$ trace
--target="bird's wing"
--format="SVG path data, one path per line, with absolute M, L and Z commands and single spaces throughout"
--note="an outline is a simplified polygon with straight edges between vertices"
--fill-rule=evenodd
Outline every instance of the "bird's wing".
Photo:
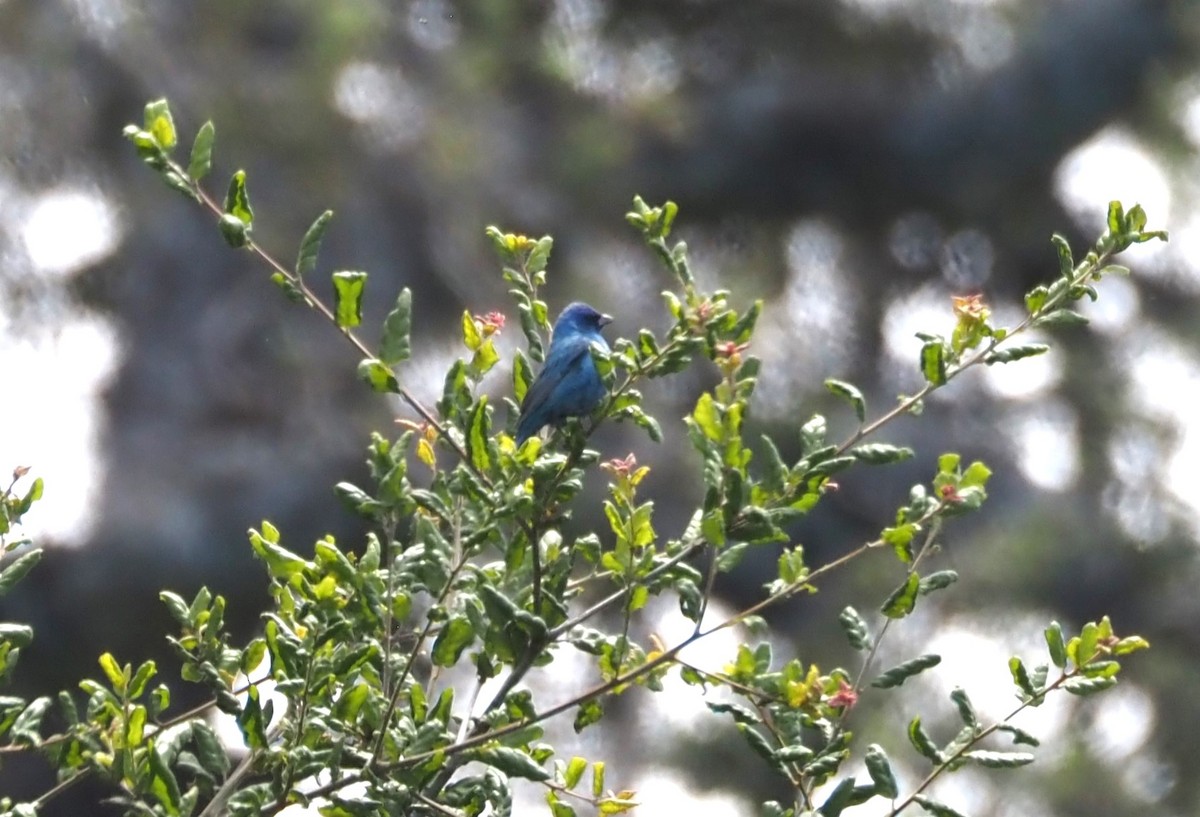
M 559 344 L 552 346 L 545 365 L 527 392 L 521 404 L 520 413 L 523 417 L 535 414 L 541 409 L 561 382 L 566 374 L 573 370 L 580 358 L 590 353 L 590 342 L 586 337 L 577 336 L 562 340 Z

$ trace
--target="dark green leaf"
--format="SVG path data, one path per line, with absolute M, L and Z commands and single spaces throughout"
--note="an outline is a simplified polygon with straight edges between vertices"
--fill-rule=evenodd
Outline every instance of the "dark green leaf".
M 150 791 L 162 806 L 168 815 L 179 815 L 180 793 L 178 782 L 162 754 L 157 748 L 151 747 L 148 753 L 149 767 L 151 772 Z
M 910 614 L 914 608 L 919 591 L 920 581 L 919 575 L 915 571 L 908 574 L 904 583 L 894 590 L 885 602 L 881 609 L 884 615 L 892 619 L 902 618 Z
M 839 622 L 848 639 L 851 646 L 855 649 L 860 650 L 867 649 L 870 645 L 870 637 L 866 622 L 852 606 L 846 606 L 839 616 Z
M 920 367 L 925 380 L 932 385 L 943 385 L 946 381 L 946 369 L 944 344 L 942 340 L 936 339 L 925 342 L 922 348 L 920 358 Z
M 401 290 L 393 307 L 385 319 L 379 353 L 381 359 L 385 364 L 393 365 L 408 359 L 411 353 L 410 341 L 412 302 L 412 292 L 406 287 Z
M 956 687 L 951 693 L 950 697 L 955 704 L 961 719 L 966 726 L 975 727 L 978 725 L 978 720 L 972 704 L 969 699 L 965 691 L 961 687 Z
M 219 219 L 219 228 L 224 239 L 232 248 L 240 248 L 246 246 L 249 236 L 249 228 L 247 224 L 235 215 L 226 213 Z M 283 286 L 272 276 L 278 285 Z
M 131 699 L 137 699 L 142 695 L 148 682 L 157 672 L 156 665 L 153 660 L 148 660 L 143 663 L 134 674 L 128 688 L 128 694 Z
M 1009 659 L 1009 664 L 1010 672 L 1014 682 L 1021 690 L 1024 695 L 1028 698 L 1033 698 L 1038 695 L 1038 691 L 1033 684 L 1023 663 L 1019 658 L 1015 656 Z
M 923 795 L 913 795 L 915 801 L 923 808 L 935 817 L 967 817 L 960 812 L 940 802 Z
M 831 378 L 826 380 L 824 384 L 828 391 L 850 403 L 860 424 L 865 422 L 866 412 L 865 399 L 859 389 L 851 383 Z
M 400 387 L 390 367 L 378 359 L 368 358 L 360 362 L 357 369 L 359 377 L 375 391 L 383 393 L 399 393 Z
M 911 448 L 877 443 L 859 445 L 849 450 L 849 454 L 859 461 L 874 465 L 896 463 L 912 458 L 915 454 Z
M 825 446 L 827 427 L 825 418 L 818 414 L 808 420 L 800 429 L 800 438 L 803 457 L 810 457 L 813 451 Z
M 229 770 L 229 760 L 223 746 L 210 725 L 202 720 L 194 720 L 191 727 L 195 754 L 201 765 L 208 773 L 216 779 L 222 779 Z
M 249 203 L 246 185 L 246 174 L 244 170 L 238 170 L 232 176 L 225 201 L 224 212 L 237 218 L 248 228 L 252 225 L 254 217 L 253 211 Z
M 865 757 L 865 765 L 879 795 L 889 800 L 896 799 L 899 793 L 898 786 L 887 756 L 882 747 L 877 744 L 873 744 L 868 747 Z
M 601 720 L 603 716 L 603 708 L 599 699 L 592 698 L 581 703 L 573 723 L 573 728 L 576 733 L 582 732 L 585 728 Z
M 841 780 L 819 808 L 818 813 L 824 817 L 839 817 L 843 810 L 851 805 L 851 798 L 856 782 L 854 777 L 848 777 Z
M 764 489 L 773 494 L 783 491 L 789 473 L 776 446 L 770 437 L 762 435 L 764 464 L 761 484 Z
M 503 746 L 492 746 L 482 748 L 472 753 L 475 759 L 497 769 L 509 777 L 517 777 L 537 781 L 549 780 L 553 776 L 528 754 L 517 749 Z
M 526 356 L 518 351 L 514 358 L 512 375 L 514 398 L 518 404 L 522 402 L 534 378 L 530 364 Z
M 989 353 L 983 358 L 983 362 L 989 365 L 997 363 L 1006 363 L 1043 354 L 1050 350 L 1048 345 L 1035 343 L 1008 347 Z
M 908 679 L 928 669 L 938 665 L 941 661 L 941 656 L 934 654 L 926 654 L 900 664 L 882 673 L 872 681 L 871 685 L 876 688 L 886 689 L 900 686 Z
M 215 128 L 211 120 L 205 122 L 198 131 L 192 146 L 187 173 L 192 180 L 198 182 L 210 172 L 212 163 L 212 153 L 215 136 Z
M 1019 752 L 1007 752 L 975 750 L 967 752 L 962 756 L 968 760 L 988 768 L 1014 768 L 1030 764 L 1035 760 L 1035 756 L 1029 753 Z
M 1052 621 L 1046 628 L 1044 632 L 1045 638 L 1051 659 L 1056 667 L 1065 668 L 1067 664 L 1067 651 L 1062 626 L 1056 621 Z
M 1034 325 L 1039 326 L 1053 325 L 1068 326 L 1080 326 L 1089 324 L 1088 319 L 1082 315 L 1070 309 L 1064 308 L 1059 308 L 1040 317 L 1035 321 Z
M 435 665 L 446 667 L 453 666 L 459 659 L 462 653 L 475 639 L 475 632 L 467 616 L 458 615 L 445 622 L 434 643 L 432 654 L 432 660 Z
M 10 741 L 15 744 L 37 746 L 41 743 L 40 731 L 44 717 L 52 704 L 52 699 L 47 696 L 42 696 L 29 703 L 16 718 L 9 730 Z
M 1019 728 L 1007 723 L 1001 723 L 996 726 L 997 731 L 1005 732 L 1012 735 L 1014 744 L 1022 744 L 1034 746 L 1040 745 L 1040 741 L 1035 737 L 1029 733 Z
M 490 420 L 486 395 L 482 395 L 476 404 L 470 417 L 467 447 L 471 461 L 477 471 L 486 474 L 491 465 L 489 446 Z
M 943 762 L 942 754 L 923 728 L 919 717 L 915 717 L 910 721 L 907 731 L 910 742 L 919 753 L 935 764 L 939 764 Z
M 921 579 L 919 586 L 919 595 L 925 595 L 943 589 L 955 583 L 958 579 L 958 575 L 956 571 L 952 570 L 943 570 L 928 575 Z
M 1117 684 L 1117 678 L 1110 676 L 1102 677 L 1076 677 L 1069 679 L 1062 684 L 1062 688 L 1072 694 L 1079 696 L 1088 696 L 1109 689 Z
M 301 242 L 295 267 L 296 276 L 301 279 L 305 276 L 315 271 L 323 236 L 328 224 L 333 216 L 332 210 L 326 210 L 315 219 L 306 232 Z
M 19 649 L 26 647 L 32 642 L 34 634 L 32 626 L 5 622 L 0 624 L 0 643 L 6 642 Z
M 0 598 L 6 595 L 40 560 L 43 554 L 42 549 L 34 549 L 12 561 L 0 574 Z
M 1065 278 L 1071 278 L 1074 270 L 1075 265 L 1070 247 L 1066 239 L 1058 233 L 1052 235 L 1051 240 L 1054 245 L 1058 255 L 1059 267 L 1059 273 Z
M 237 717 L 237 722 L 247 746 L 252 749 L 266 749 L 268 744 L 266 730 L 271 717 L 270 713 L 273 708 L 269 700 L 265 710 L 260 704 L 258 686 L 248 686 L 246 702 Z

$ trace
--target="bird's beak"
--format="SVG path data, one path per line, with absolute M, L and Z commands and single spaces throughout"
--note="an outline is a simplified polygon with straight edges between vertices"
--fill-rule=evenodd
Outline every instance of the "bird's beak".
M 613 319 L 610 315 L 606 314 L 602 314 L 599 319 L 598 324 L 602 328 L 606 326 L 611 323 Z

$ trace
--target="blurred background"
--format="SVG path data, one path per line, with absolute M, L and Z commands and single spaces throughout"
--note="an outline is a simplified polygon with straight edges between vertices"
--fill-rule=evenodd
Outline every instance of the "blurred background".
M 156 594 L 167 586 L 189 597 L 203 584 L 228 597 L 234 631 L 248 637 L 268 597 L 244 531 L 270 518 L 295 550 L 330 531 L 352 544 L 362 532 L 331 493 L 338 480 L 363 481 L 366 435 L 403 413 L 357 383 L 353 351 L 316 317 L 283 301 L 250 256 L 227 249 L 208 217 L 144 168 L 120 133 L 150 98 L 169 97 L 185 150 L 203 120 L 216 122 L 215 192 L 236 168 L 247 169 L 257 240 L 286 262 L 318 212 L 335 209 L 319 269 L 368 269 L 367 327 L 378 324 L 401 285 L 415 291 L 415 356 L 402 375 L 430 403 L 458 346 L 458 315 L 510 309 L 484 227 L 556 237 L 546 296 L 553 310 L 578 297 L 617 317 L 609 337 L 667 326 L 658 293 L 671 283 L 621 218 L 634 194 L 681 204 L 680 228 L 701 281 L 768 304 L 753 351 L 765 360 L 752 429 L 778 435 L 786 458 L 798 455 L 797 427 L 814 412 L 828 413 L 835 437 L 852 429 L 846 412 L 820 385 L 830 375 L 859 383 L 877 414 L 920 385 L 915 331 L 950 331 L 950 294 L 983 293 L 1000 324 L 1020 321 L 1022 292 L 1057 272 L 1049 234 L 1060 230 L 1080 253 L 1100 233 L 1108 199 L 1141 202 L 1172 243 L 1136 247 L 1123 258 L 1135 275 L 1105 280 L 1088 328 L 1054 332 L 1052 355 L 966 376 L 882 436 L 919 451 L 905 466 L 854 473 L 795 533 L 816 566 L 874 537 L 945 449 L 985 460 L 996 472 L 983 513 L 948 526 L 935 565 L 960 571 L 962 580 L 888 635 L 882 663 L 933 650 L 946 660 L 898 695 L 865 696 L 851 720 L 859 741 L 883 743 L 909 791 L 926 773 L 903 740 L 903 725 L 916 713 L 945 741 L 955 729 L 948 691 L 963 685 L 987 718 L 1003 717 L 1014 705 L 1005 663 L 1011 654 L 1042 661 L 1041 629 L 1053 617 L 1070 629 L 1108 612 L 1120 634 L 1142 633 L 1154 649 L 1132 660 L 1118 689 L 1095 700 L 1054 702 L 1017 723 L 1047 742 L 1036 765 L 1018 772 L 962 772 L 939 782 L 938 797 L 970 815 L 1188 815 L 1200 813 L 1200 605 L 1197 531 L 1200 508 L 1200 334 L 1195 314 L 1200 287 L 1200 8 L 1187 0 L 544 0 L 338 0 L 0 0 L 0 358 L 7 385 L 0 409 L 0 470 L 28 464 L 48 487 L 30 522 L 48 557 L 0 607 L 0 618 L 34 624 L 38 639 L 22 656 L 15 693 L 47 694 L 98 674 L 97 654 L 173 667 L 162 636 L 173 627 Z M 707 715 L 698 691 L 687 689 L 670 706 L 635 692 L 612 704 L 613 719 L 561 747 L 609 762 L 609 782 L 638 791 L 643 814 L 752 815 L 763 798 L 788 798 L 730 726 Z M 594 440 L 607 458 L 637 451 L 663 536 L 678 536 L 688 516 L 696 463 L 678 422 L 714 374 L 702 368 L 645 390 L 667 433 L 657 447 L 627 427 L 605 428 Z M 777 654 L 859 669 L 835 622 L 844 603 L 874 612 L 903 571 L 884 554 L 853 566 L 773 618 Z M 757 596 L 776 559 L 764 549 L 718 587 L 727 611 Z M 51 785 L 39 761 L 14 758 L 0 768 L 0 792 L 31 798 Z M 48 814 L 106 813 L 90 783 L 54 803 Z M 652 626 L 668 641 L 678 623 L 667 603 Z M 698 661 L 729 661 L 733 643 L 715 643 Z M 504 395 L 509 380 L 498 369 L 491 386 Z

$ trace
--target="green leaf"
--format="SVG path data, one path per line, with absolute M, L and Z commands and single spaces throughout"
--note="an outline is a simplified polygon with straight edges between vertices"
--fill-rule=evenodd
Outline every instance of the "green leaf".
M 485 474 L 491 466 L 489 446 L 490 418 L 487 403 L 487 396 L 482 395 L 471 413 L 467 443 L 468 454 L 476 470 Z
M 723 435 L 722 424 L 718 409 L 711 393 L 705 392 L 700 397 L 692 416 L 697 425 L 701 429 L 705 436 L 714 441 L 720 441 Z
M 212 164 L 212 153 L 215 136 L 215 127 L 210 119 L 201 126 L 194 140 L 190 155 L 187 171 L 188 176 L 195 182 L 199 182 L 210 172 Z
M 866 412 L 865 398 L 860 390 L 850 383 L 832 378 L 825 380 L 824 386 L 834 395 L 840 397 L 850 403 L 860 424 L 865 422 Z
M 432 660 L 435 665 L 446 667 L 453 666 L 459 659 L 462 653 L 475 639 L 474 629 L 467 617 L 462 615 L 457 615 L 445 622 L 434 643 L 432 654 Z
M 851 646 L 857 650 L 867 649 L 870 645 L 870 637 L 868 627 L 865 621 L 853 606 L 846 606 L 839 616 L 839 622 L 848 639 Z
M 338 271 L 333 273 L 332 278 L 335 292 L 336 320 L 339 328 L 348 328 L 358 326 L 362 319 L 362 301 L 367 277 L 367 273 L 359 271 Z
M 270 720 L 274 705 L 269 700 L 265 708 L 260 705 L 260 693 L 258 687 L 253 685 L 247 688 L 246 702 L 236 719 L 247 746 L 251 749 L 264 749 L 268 747 L 268 742 L 266 730 Z
M 1065 278 L 1071 278 L 1073 274 L 1075 264 L 1073 259 L 1071 250 L 1068 241 L 1061 235 L 1057 233 L 1052 235 L 1051 240 L 1054 245 L 1058 255 L 1059 267 L 1059 273 Z
M 876 688 L 884 689 L 893 688 L 901 685 L 908 679 L 928 669 L 938 665 L 941 661 L 941 656 L 934 654 L 926 654 L 904 662 L 882 673 L 872 681 L 871 685 Z
M 567 789 L 573 789 L 580 781 L 588 766 L 587 760 L 583 757 L 575 756 L 568 763 L 564 771 L 563 778 L 564 784 Z
M 919 753 L 935 764 L 942 764 L 943 756 L 921 725 L 920 717 L 915 717 L 910 721 L 907 731 L 910 742 Z
M 527 392 L 533 381 L 533 373 L 527 357 L 518 351 L 514 358 L 512 371 L 514 400 L 519 404 L 523 401 Z
M 1056 621 L 1052 621 L 1046 628 L 1044 632 L 1045 638 L 1051 659 L 1056 667 L 1065 668 L 1067 664 L 1067 655 L 1064 635 L 1061 625 Z
M 324 233 L 333 215 L 333 211 L 326 210 L 316 218 L 307 230 L 300 244 L 295 269 L 297 277 L 301 278 L 315 271 L 318 257 Z
M 383 393 L 399 393 L 400 387 L 398 382 L 390 367 L 380 360 L 371 357 L 360 362 L 357 369 L 358 376 L 374 390 Z
M 914 453 L 911 448 L 878 443 L 871 443 L 859 445 L 849 450 L 849 454 L 859 461 L 872 465 L 889 464 L 903 461 L 913 457 Z
M 501 746 L 491 746 L 482 748 L 473 753 L 475 759 L 495 768 L 510 777 L 517 777 L 537 781 L 544 781 L 550 779 L 553 775 L 527 754 L 518 749 Z
M 944 342 L 940 339 L 926 341 L 922 348 L 920 358 L 920 367 L 925 380 L 929 383 L 935 385 L 945 384 L 947 372 L 946 367 Z
M 575 717 L 573 724 L 573 728 L 576 733 L 580 733 L 587 727 L 601 720 L 603 716 L 603 708 L 599 699 L 592 698 L 581 703 Z M 602 777 L 603 771 L 602 765 L 599 773 Z M 594 775 L 597 773 L 594 768 Z
M 156 665 L 153 660 L 148 660 L 143 663 L 134 674 L 128 688 L 128 694 L 131 699 L 137 699 L 142 695 L 148 682 L 157 672 Z
M 928 575 L 921 579 L 918 591 L 920 595 L 925 595 L 945 588 L 955 583 L 958 579 L 958 575 L 956 571 L 952 570 L 943 570 Z
M 13 561 L 0 573 L 0 598 L 6 595 L 40 560 L 43 554 L 42 549 L 36 549 L 24 554 Z
M 115 692 L 121 694 L 125 691 L 129 678 L 127 677 L 115 658 L 111 653 L 106 652 L 99 657 L 98 661 Z
M 967 817 L 960 812 L 940 802 L 923 795 L 913 795 L 913 799 L 923 808 L 935 817 Z
M 1074 695 L 1081 696 L 1088 696 L 1109 689 L 1117 684 L 1117 679 L 1111 675 L 1107 677 L 1074 677 L 1062 683 L 1061 688 Z
M 246 174 L 244 170 L 238 169 L 231 178 L 224 205 L 224 213 L 237 217 L 247 228 L 252 225 L 254 214 L 249 202 L 246 184 Z
M 1040 742 L 1037 738 L 1025 731 L 1008 723 L 1001 723 L 996 726 L 997 731 L 1005 732 L 1012 735 L 1014 744 L 1022 744 L 1034 746 L 1039 746 Z
M 896 799 L 899 794 L 898 786 L 887 756 L 882 747 L 877 744 L 873 744 L 868 747 L 865 757 L 865 764 L 872 781 L 875 785 L 876 793 L 885 798 L 892 800 Z
M 385 319 L 379 353 L 379 359 L 390 366 L 408 359 L 411 353 L 410 340 L 412 304 L 412 294 L 409 288 L 405 287 L 400 292 L 392 309 Z
M 1025 304 L 1028 312 L 1032 315 L 1036 314 L 1045 305 L 1049 293 L 1046 287 L 1039 285 L 1028 292 L 1025 297 Z
M 1145 649 L 1150 647 L 1149 641 L 1140 636 L 1135 635 L 1122 638 L 1112 647 L 1112 654 L 1115 656 L 1121 656 Z
M 776 446 L 770 437 L 762 435 L 764 464 L 761 484 L 764 489 L 773 494 L 782 492 L 785 488 L 789 472 Z
M 1027 670 L 1020 658 L 1015 656 L 1009 659 L 1009 669 L 1014 682 L 1027 698 L 1036 698 L 1039 694 L 1037 689 L 1030 678 Z
M 287 579 L 313 566 L 296 554 L 276 543 L 270 541 L 251 528 L 249 535 L 252 549 L 257 556 L 265 562 L 271 575 L 276 578 Z
M 965 691 L 961 687 L 956 687 L 951 693 L 950 697 L 955 704 L 961 719 L 966 726 L 975 727 L 978 725 L 978 719 L 973 707 Z
M 237 216 L 227 213 L 219 219 L 219 229 L 227 244 L 234 248 L 240 248 L 247 245 L 249 238 L 249 226 Z M 280 287 L 288 291 L 283 281 L 290 282 L 278 272 L 271 277 Z
M 825 418 L 818 414 L 808 420 L 800 429 L 800 438 L 803 457 L 808 457 L 815 451 L 825 446 L 827 427 Z
M 852 805 L 851 800 L 856 781 L 854 777 L 848 777 L 841 780 L 819 808 L 818 813 L 824 817 L 839 817 L 844 809 Z
M 1118 235 L 1125 232 L 1125 218 L 1123 206 L 1121 202 L 1117 200 L 1109 201 L 1107 216 L 1107 227 L 1109 232 L 1114 236 Z
M 168 101 L 164 98 L 150 102 L 144 108 L 144 128 L 153 138 L 156 144 L 163 150 L 167 152 L 171 151 L 177 144 L 177 136 L 173 118 L 169 109 Z
M 1041 355 L 1049 351 L 1050 347 L 1044 344 L 1035 343 L 1008 347 L 991 352 L 983 358 L 983 362 L 989 365 L 997 363 L 1007 363 L 1030 357 Z
M 151 773 L 150 786 L 150 792 L 163 807 L 168 815 L 176 815 L 180 813 L 179 808 L 181 797 L 178 783 L 166 760 L 157 747 L 151 747 L 147 754 Z
M 1036 759 L 1033 754 L 1022 752 L 1008 752 L 973 750 L 963 754 L 963 758 L 988 768 L 1015 768 L 1032 763 Z
M 0 645 L 6 642 L 19 650 L 28 646 L 33 641 L 34 633 L 32 626 L 5 622 L 0 624 Z M 15 655 L 10 652 L 10 657 L 15 661 Z
M 1060 326 L 1081 326 L 1086 325 L 1090 322 L 1086 317 L 1068 308 L 1059 308 L 1040 317 L 1035 321 L 1034 325 L 1039 326 L 1055 325 Z
M 193 750 L 202 767 L 215 779 L 222 779 L 229 770 L 229 760 L 223 746 L 210 725 L 202 720 L 192 720 L 191 725 L 191 730 L 193 741 Z
M 41 742 L 40 731 L 44 717 L 53 703 L 49 696 L 42 696 L 29 703 L 16 718 L 9 729 L 10 741 L 15 744 L 38 746 Z
M 915 571 L 908 574 L 904 583 L 891 593 L 881 609 L 885 616 L 894 619 L 902 618 L 910 614 L 914 608 L 920 585 L 920 577 Z

